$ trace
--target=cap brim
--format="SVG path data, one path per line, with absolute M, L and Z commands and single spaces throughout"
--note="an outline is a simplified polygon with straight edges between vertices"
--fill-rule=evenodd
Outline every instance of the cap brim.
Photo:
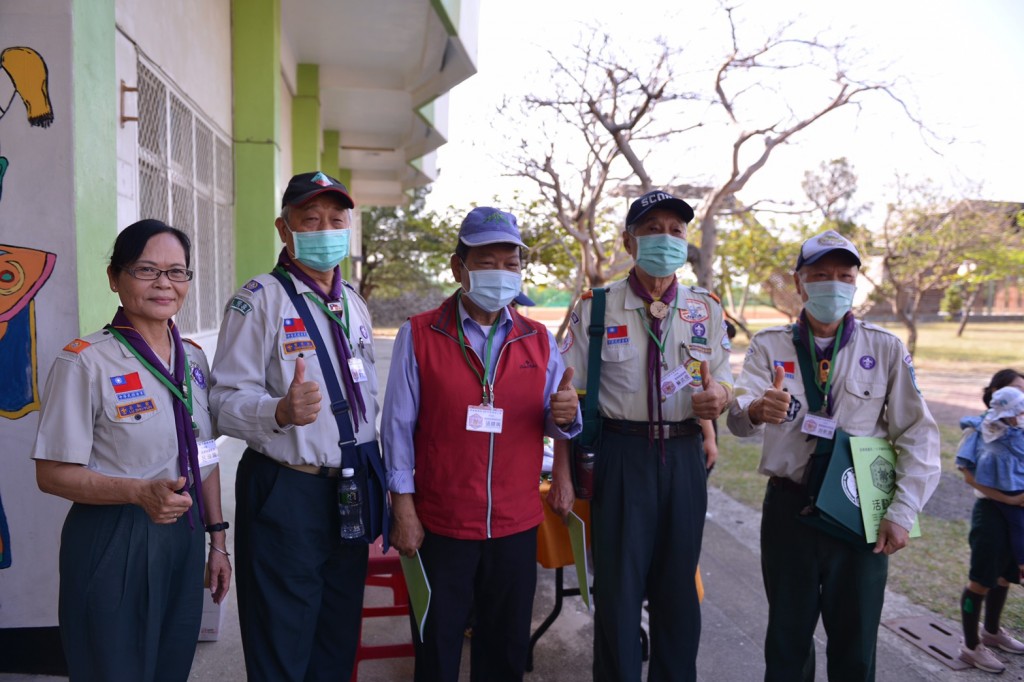
M 857 267 L 861 267 L 862 263 L 858 254 L 851 250 L 845 247 L 836 247 L 818 253 L 811 257 L 806 259 L 801 256 L 798 259 L 796 270 L 800 269 L 804 266 L 814 264 L 828 254 L 840 251 L 848 254 L 855 259 Z
M 311 191 L 291 201 L 288 205 L 297 207 L 303 205 L 319 195 L 326 193 L 334 193 L 343 198 L 348 205 L 347 208 L 355 208 L 354 201 L 350 195 L 341 190 L 336 187 L 324 187 L 326 188 Z
M 460 241 L 470 247 L 504 243 L 513 244 L 525 248 L 526 246 L 521 240 L 514 237 L 506 232 L 498 231 L 490 231 L 473 234 L 468 238 L 460 235 Z
M 531 307 L 536 305 L 534 301 L 528 297 L 525 293 L 521 292 L 513 299 L 514 303 L 524 306 Z
M 673 197 L 642 208 L 629 222 L 629 224 L 634 224 L 650 211 L 656 209 L 668 210 L 673 212 L 682 219 L 684 223 L 688 223 L 692 221 L 695 215 L 692 207 L 683 200 Z

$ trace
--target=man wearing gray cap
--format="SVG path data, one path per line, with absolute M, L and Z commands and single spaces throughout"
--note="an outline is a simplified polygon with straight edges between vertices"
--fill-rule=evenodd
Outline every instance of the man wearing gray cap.
M 577 397 L 571 386 L 572 370 L 566 370 L 551 333 L 541 324 L 519 315 L 510 305 L 521 294 L 521 238 L 514 215 L 483 206 L 470 211 L 460 227 L 458 243 L 450 261 L 452 276 L 462 286 L 438 308 L 412 317 L 398 330 L 383 411 L 382 432 L 388 485 L 393 501 L 392 544 L 406 557 L 419 553 L 432 592 L 422 640 L 415 638 L 416 682 L 458 682 L 464 629 L 472 606 L 475 610 L 471 658 L 472 680 L 516 682 L 524 678 L 536 577 L 537 529 L 544 517 L 538 490 L 545 436 L 561 439 L 574 437 L 581 428 Z
M 813 680 L 815 667 L 813 634 L 820 615 L 827 631 L 828 676 L 830 680 L 874 680 L 877 631 L 881 615 L 889 556 L 907 545 L 913 521 L 937 486 L 940 474 L 938 429 L 915 383 L 912 359 L 901 340 L 887 330 L 856 319 L 851 310 L 861 259 L 855 245 L 831 229 L 802 243 L 793 282 L 804 304 L 797 323 L 762 330 L 751 339 L 727 423 L 736 436 L 763 435 L 763 448 L 759 471 L 769 477 L 763 507 L 761 534 L 762 574 L 769 604 L 769 623 L 765 641 L 766 681 Z M 856 436 L 880 437 L 889 441 L 897 452 L 894 495 L 881 522 L 874 546 L 830 529 L 813 505 L 838 432 Z

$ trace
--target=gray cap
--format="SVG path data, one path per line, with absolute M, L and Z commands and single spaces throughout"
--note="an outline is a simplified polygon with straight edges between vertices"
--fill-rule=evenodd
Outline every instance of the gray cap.
M 829 253 L 836 251 L 844 251 L 852 255 L 856 261 L 857 266 L 861 267 L 861 260 L 859 252 L 854 244 L 834 230 L 829 230 L 805 240 L 801 247 L 795 270 L 799 271 L 803 266 L 813 264 Z

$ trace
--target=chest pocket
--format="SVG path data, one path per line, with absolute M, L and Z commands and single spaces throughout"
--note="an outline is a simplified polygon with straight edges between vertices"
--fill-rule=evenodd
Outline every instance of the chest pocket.
M 842 417 L 840 426 L 854 435 L 869 435 L 880 421 L 886 398 L 886 383 L 852 379 L 848 379 L 845 383 L 844 388 Z
M 606 345 L 602 348 L 601 389 L 602 393 L 606 395 L 625 392 L 634 393 L 640 390 L 641 372 L 638 349 L 631 343 L 615 345 Z
M 316 347 L 306 328 L 304 321 L 299 317 L 283 318 L 279 320 L 276 339 L 278 357 L 284 362 L 294 362 L 298 357 L 309 358 L 315 356 Z M 324 336 L 324 343 L 330 342 L 330 333 Z

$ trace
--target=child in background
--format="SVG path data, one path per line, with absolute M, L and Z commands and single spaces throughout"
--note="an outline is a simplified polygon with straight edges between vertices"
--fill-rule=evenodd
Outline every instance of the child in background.
M 1012 493 L 1024 490 L 1024 420 L 1017 417 L 1024 411 L 1024 376 L 1010 368 L 996 373 L 984 393 L 984 402 L 990 409 L 980 417 L 965 417 L 960 423 L 965 432 L 957 453 L 957 464 L 968 483 L 977 489 L 979 496 L 973 511 L 970 535 L 971 563 L 968 584 L 961 597 L 961 614 L 964 632 L 964 644 L 960 653 L 960 659 L 986 672 L 999 673 L 1006 667 L 989 649 L 993 647 L 1012 654 L 1024 654 L 1024 645 L 998 626 L 1010 582 L 1020 583 L 1024 561 L 1024 495 Z M 985 626 L 979 639 L 978 624 L 983 599 L 985 603 Z

